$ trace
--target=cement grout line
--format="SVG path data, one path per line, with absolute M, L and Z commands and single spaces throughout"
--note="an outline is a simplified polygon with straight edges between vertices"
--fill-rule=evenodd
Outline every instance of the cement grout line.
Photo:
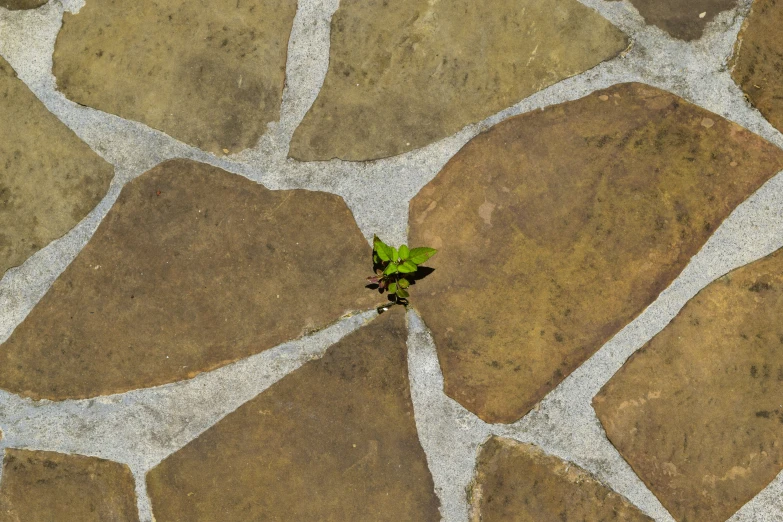
M 168 158 L 183 157 L 215 165 L 275 189 L 298 188 L 331 192 L 344 197 L 366 238 L 376 232 L 392 244 L 406 241 L 408 202 L 462 146 L 480 132 L 509 117 L 578 98 L 615 83 L 638 81 L 665 89 L 741 125 L 783 148 L 783 136 L 747 103 L 724 65 L 751 1 L 741 0 L 739 8 L 716 17 L 701 40 L 689 43 L 674 40 L 654 26 L 647 26 L 627 1 L 579 0 L 627 32 L 634 42 L 628 53 L 545 89 L 449 137 L 403 155 L 365 163 L 338 161 L 302 163 L 286 157 L 291 135 L 321 89 L 328 65 L 330 22 L 339 0 L 300 0 L 290 39 L 286 81 L 280 118 L 251 150 L 220 158 L 184 144 L 150 127 L 72 103 L 55 89 L 50 60 L 64 10 L 75 12 L 85 3 L 81 0 L 54 1 L 34 11 L 0 12 L 0 52 L 51 111 L 116 168 L 115 179 L 107 196 L 77 227 L 7 273 L 0 282 L 0 337 L 5 340 L 89 239 L 126 182 Z M 783 229 L 783 177 L 778 175 L 735 211 L 670 287 L 643 313 L 543 400 L 540 408 L 512 426 L 487 425 L 444 394 L 437 356 L 422 319 L 409 311 L 409 361 L 416 422 L 441 502 L 444 521 L 468 520 L 465 488 L 472 480 L 477 447 L 493 433 L 533 442 L 588 469 L 659 520 L 672 520 L 605 437 L 589 402 L 594 394 L 636 349 L 663 328 L 692 295 L 726 270 L 754 260 L 779 247 Z M 123 462 L 133 462 L 136 470 L 152 447 L 157 456 L 182 434 L 172 434 L 166 425 L 173 420 L 187 426 L 187 418 L 156 418 L 172 404 L 173 396 L 181 397 L 173 411 L 195 411 L 203 428 L 209 415 L 200 413 L 197 404 L 218 393 L 251 393 L 244 380 L 233 391 L 226 380 L 208 385 L 211 392 L 199 391 L 193 401 L 185 400 L 195 380 L 240 371 L 231 365 L 180 383 L 89 400 L 19 407 L 20 398 L 0 394 L 0 427 L 6 428 L 7 410 L 17 408 L 13 427 L 24 426 L 19 435 L 0 441 L 0 447 L 12 440 L 24 446 L 70 450 L 113 446 L 123 438 Z M 765 520 L 783 489 L 783 474 L 730 520 Z M 262 360 L 273 367 L 291 342 L 234 364 Z M 60 428 L 43 441 L 34 427 L 49 418 Z M 137 433 L 118 426 L 145 421 L 146 439 L 132 440 Z M 379 199 L 375 188 L 394 178 L 387 197 Z M 96 413 L 88 409 L 107 401 L 119 407 Z M 139 509 L 148 510 L 148 502 L 140 498 Z M 169 397 L 160 389 L 180 389 Z

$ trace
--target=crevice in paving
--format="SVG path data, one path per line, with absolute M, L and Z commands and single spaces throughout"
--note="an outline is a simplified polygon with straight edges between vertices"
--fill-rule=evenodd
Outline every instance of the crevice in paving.
M 261 353 L 186 381 L 97 398 L 56 402 L 24 399 L 6 392 L 0 392 L 0 423 L 6 432 L 0 445 L 90 455 L 129 464 L 136 474 L 145 473 L 163 459 L 195 438 L 228 414 L 310 360 L 320 358 L 329 347 L 377 317 L 375 309 L 347 317 L 320 331 L 298 340 L 288 342 Z

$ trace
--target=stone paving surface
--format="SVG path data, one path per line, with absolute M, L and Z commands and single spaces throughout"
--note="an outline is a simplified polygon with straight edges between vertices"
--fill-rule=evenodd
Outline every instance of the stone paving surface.
M 414 0 L 371 2 L 349 0 L 342 2 L 332 21 L 330 67 L 318 97 L 293 136 L 290 153 L 293 158 L 304 160 L 327 160 L 333 158 L 358 161 L 388 157 L 422 147 L 456 132 L 467 124 L 476 122 L 564 78 L 580 73 L 617 54 L 627 47 L 627 39 L 622 32 L 592 11 L 574 0 L 524 0 L 499 6 L 488 2 Z
M 519 522 L 562 521 L 608 522 L 612 521 L 647 522 L 652 520 L 627 501 L 596 480 L 579 467 L 552 456 L 547 455 L 535 446 L 508 439 L 493 437 L 483 445 L 477 463 L 477 475 L 475 483 L 471 490 L 472 522 L 503 522 L 513 520 Z
M 3 461 L 3 479 L 0 485 L 0 521 L 7 522 L 35 521 L 132 522 L 139 520 L 136 508 L 133 477 L 128 467 L 111 461 L 91 457 L 50 452 L 7 449 Z
M 46 108 L 17 76 L 9 64 L 0 56 L 0 163 L 2 167 L 0 174 L 0 277 L 8 269 L 19 265 L 35 252 L 66 233 L 92 210 L 107 193 L 113 174 L 113 167 L 96 154 L 53 115 Z
M 664 330 L 638 351 L 595 398 L 595 407 L 611 441 L 678 520 L 725 520 L 755 495 L 783 469 L 783 348 L 783 250 L 733 271 L 717 280 L 696 295 Z
M 184 379 L 269 348 L 313 330 L 321 329 L 348 311 L 370 308 L 378 299 L 354 282 L 363 280 L 371 253 L 341 198 L 332 195 L 298 190 L 273 192 L 256 183 L 214 167 L 185 160 L 170 160 L 127 184 L 92 239 L 0 349 L 0 387 L 25 396 L 55 400 L 98 396 Z
M 310 362 L 235 411 L 151 471 L 147 480 L 155 516 L 159 522 L 186 520 L 310 520 L 329 521 L 362 520 L 397 521 L 430 521 L 439 519 L 437 501 L 423 451 L 416 436 L 405 351 L 407 334 L 401 309 L 383 315 L 330 348 L 321 360 Z
M 26 519 L 103 520 L 155 520 L 469 520 L 528 516 L 534 520 L 783 521 L 783 433 L 780 421 L 778 262 L 783 241 L 783 136 L 777 129 L 778 7 L 774 1 L 552 0 L 488 4 L 463 1 L 242 0 L 237 2 L 54 0 L 42 5 L 0 0 L 0 87 L 11 94 L 0 98 L 0 150 L 5 178 L 31 210 L 0 198 L 0 249 L 9 248 L 5 230 L 24 225 L 16 238 L 32 246 L 0 273 L 0 446 L 7 464 L 0 469 L 0 519 L 11 509 L 58 509 Z M 433 273 L 413 286 L 410 310 L 376 314 L 384 297 L 365 288 L 373 233 L 387 241 L 437 247 Z
M 127 4 L 117 0 L 90 0 L 78 14 L 66 14 L 55 46 L 53 71 L 60 90 L 69 98 L 82 104 L 147 124 L 185 142 L 215 153 L 236 152 L 255 145 L 268 123 L 278 119 L 284 83 L 287 45 L 297 4 L 291 0 L 226 0 L 204 3 L 185 0 L 135 1 L 130 12 L 126 12 Z
M 430 265 L 436 269 L 415 304 L 434 335 L 444 373 L 446 393 L 488 422 L 515 422 L 645 308 L 667 287 L 734 207 L 783 167 L 782 151 L 744 129 L 668 93 L 639 84 L 624 84 L 594 93 L 585 98 L 507 120 L 469 142 L 411 202 L 411 242 L 441 249 Z

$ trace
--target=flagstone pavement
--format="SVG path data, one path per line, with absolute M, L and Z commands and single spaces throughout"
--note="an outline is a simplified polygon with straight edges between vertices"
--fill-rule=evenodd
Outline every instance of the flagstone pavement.
M 776 0 L 510 0 L 503 2 L 420 0 L 49 0 L 0 0 L 0 492 L 0 521 L 561 521 L 783 522 L 783 199 L 783 3 Z M 390 244 L 436 247 L 429 274 L 410 286 L 410 306 L 378 311 L 387 298 L 364 285 L 372 270 L 372 236 Z

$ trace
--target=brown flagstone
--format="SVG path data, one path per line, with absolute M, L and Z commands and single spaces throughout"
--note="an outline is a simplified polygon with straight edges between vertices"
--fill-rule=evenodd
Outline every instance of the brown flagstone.
M 10 10 L 23 10 L 34 9 L 46 4 L 49 0 L 0 0 L 0 7 Z
M 582 469 L 574 464 L 546 454 L 536 446 L 493 436 L 482 446 L 477 465 L 477 474 L 470 492 L 471 522 L 555 522 L 566 521 L 605 522 L 616 521 L 639 522 L 653 522 L 652 518 L 645 515 L 626 499 L 608 488 Z
M 10 268 L 20 265 L 31 255 L 70 230 L 94 208 L 107 193 L 113 174 L 113 167 L 94 152 L 48 110 L 19 78 L 9 64 L 0 56 L 0 166 L 0 277 Z
M 99 458 L 42 451 L 32 451 L 6 448 L 0 485 L 0 522 L 92 522 L 130 522 L 139 520 L 137 512 L 134 479 L 128 466 Z
M 235 152 L 255 145 L 269 123 L 278 120 L 284 84 L 288 41 L 297 5 L 296 0 L 216 0 L 208 2 L 195 2 L 188 0 L 139 0 L 131 3 L 115 0 L 91 0 L 76 14 L 65 13 L 54 51 L 53 71 L 59 88 L 69 99 L 125 118 L 142 122 L 184 142 L 214 153 Z
M 783 167 L 783 152 L 747 130 L 661 90 L 639 84 L 621 84 L 577 100 L 509 119 L 470 141 L 410 203 L 410 242 L 440 249 L 429 263 L 436 270 L 425 280 L 427 292 L 418 292 L 414 303 L 435 337 L 447 393 L 487 422 L 514 422 L 646 307 L 666 288 L 724 219 L 737 205 Z
M 440 521 L 433 482 L 416 431 L 409 388 L 406 355 L 406 332 L 403 310 L 397 309 L 384 314 L 330 348 L 321 360 L 311 361 L 229 415 L 148 473 L 147 484 L 156 521 L 202 520 L 241 521 L 253 520 L 304 521 Z
M 594 407 L 611 441 L 674 517 L 681 522 L 723 522 L 752 498 L 783 470 L 783 294 L 783 250 L 734 271 L 712 283 L 691 299 L 667 327 L 631 357 L 594 399 Z
M 162 164 L 127 184 L 94 236 L 0 349 L 0 387 L 24 396 L 57 400 L 109 394 L 184 379 L 264 350 L 334 322 L 346 311 L 371 308 L 379 298 L 364 288 L 366 272 L 371 264 L 371 249 L 342 199 L 336 195 L 302 190 L 272 191 L 243 177 L 188 160 L 174 160 Z
M 783 17 L 783 2 L 776 0 L 755 0 L 739 34 L 731 64 L 732 76 L 742 89 L 750 101 L 773 126 L 783 132 L 783 32 L 779 26 Z
M 712 21 L 720 12 L 736 7 L 738 0 L 628 0 L 637 9 L 647 23 L 652 24 L 667 32 L 672 36 L 681 40 L 690 41 L 701 38 L 708 22 Z
M 336 158 L 359 161 L 387 157 L 419 148 L 458 132 L 465 125 L 479 121 L 560 80 L 582 72 L 620 53 L 628 45 L 626 36 L 593 10 L 574 0 L 524 0 L 502 3 L 497 2 L 409 0 L 383 1 L 343 0 L 332 20 L 330 66 L 319 96 L 295 133 L 290 146 L 290 157 L 306 161 Z

